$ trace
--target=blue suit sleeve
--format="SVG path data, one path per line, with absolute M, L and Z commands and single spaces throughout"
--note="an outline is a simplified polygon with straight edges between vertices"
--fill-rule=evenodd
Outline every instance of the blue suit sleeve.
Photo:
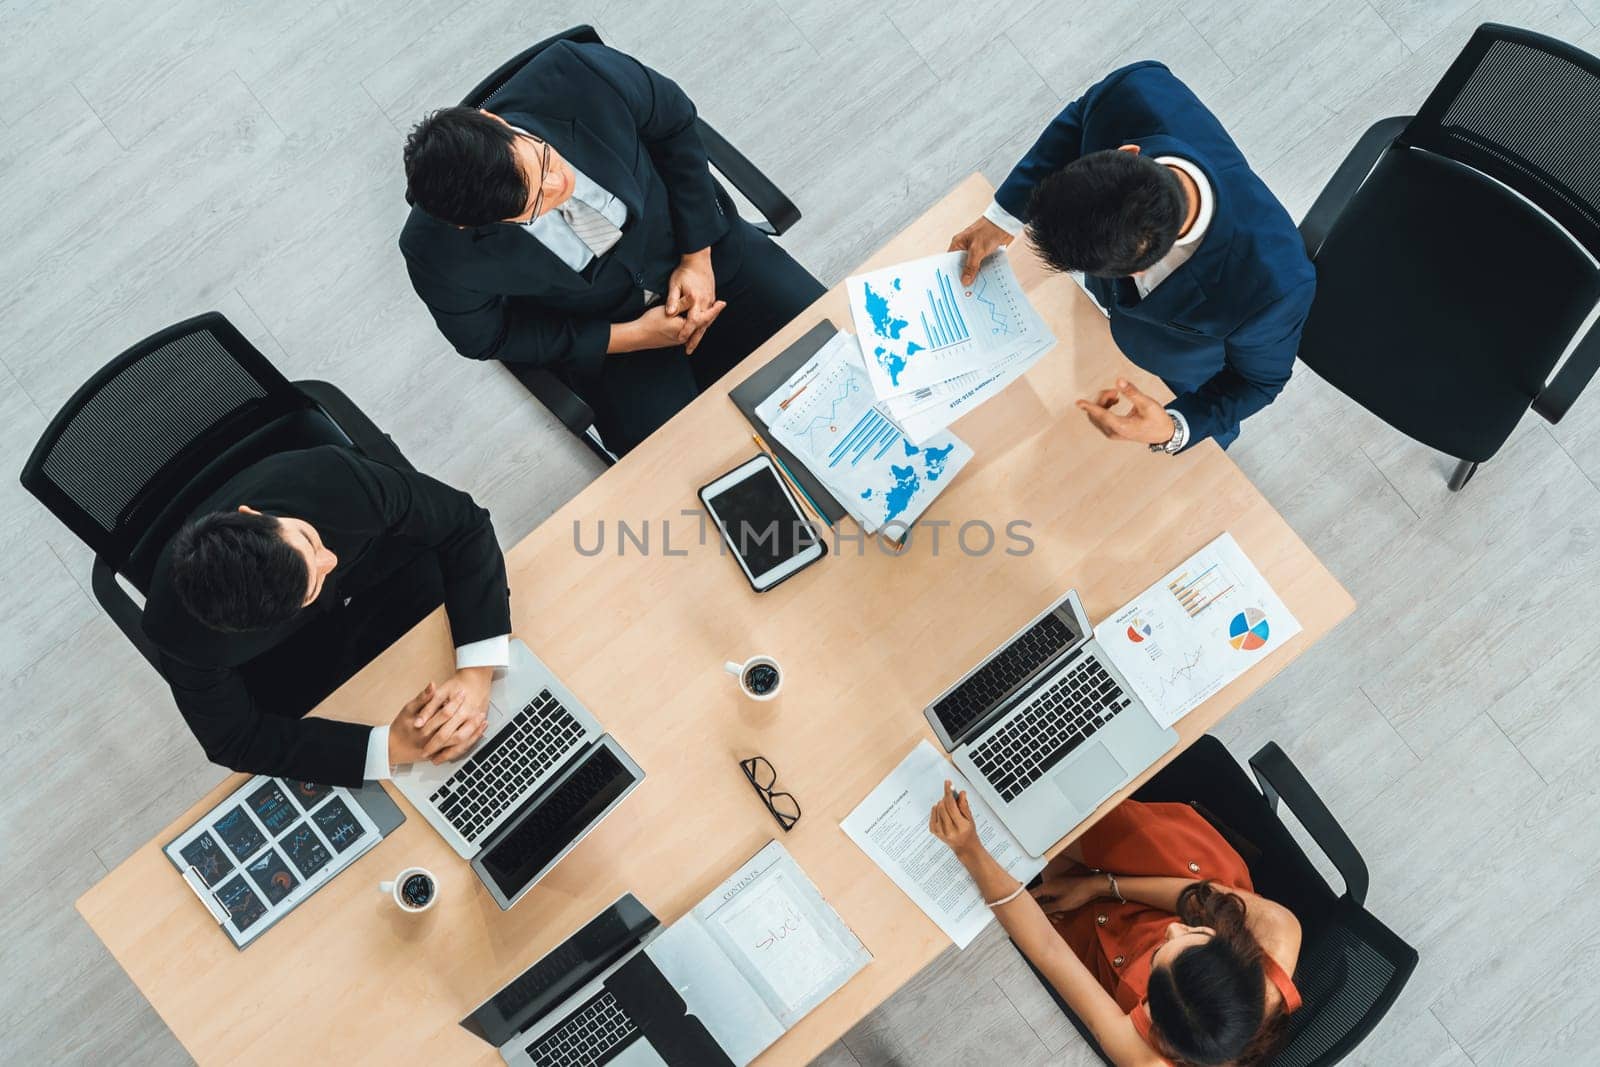
M 1225 340 L 1225 367 L 1195 390 L 1176 397 L 1168 406 L 1181 413 L 1191 429 L 1189 447 L 1198 441 L 1237 429 L 1243 420 L 1271 403 L 1290 379 L 1302 331 L 1310 306 L 1315 284 L 1313 280 L 1295 288 L 1247 320 Z
M 1034 190 L 1044 179 L 1077 159 L 1082 153 L 1082 131 L 1081 118 L 1085 96 L 1069 103 L 1050 123 L 1028 151 L 1012 170 L 995 193 L 995 199 L 1008 213 L 1027 222 L 1027 209 Z
M 629 108 L 642 143 L 650 155 L 668 193 L 668 207 L 679 254 L 707 248 L 726 233 L 729 224 L 718 203 L 707 154 L 696 130 L 697 113 L 692 101 L 675 82 L 625 54 L 601 45 L 571 45 L 573 54 Z

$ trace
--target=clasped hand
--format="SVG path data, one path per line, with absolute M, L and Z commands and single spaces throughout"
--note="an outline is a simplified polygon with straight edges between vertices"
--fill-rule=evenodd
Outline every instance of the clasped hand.
M 389 760 L 392 765 L 413 763 L 425 759 L 437 764 L 461 758 L 482 735 L 486 728 L 492 668 L 463 668 L 440 684 L 431 683 L 403 707 L 391 724 L 389 736 Z
M 669 278 L 667 293 L 662 309 L 667 318 L 678 325 L 680 336 L 677 342 L 683 345 L 687 354 L 693 354 L 706 330 L 726 306 L 726 302 L 717 300 L 715 280 L 709 248 L 684 256 Z

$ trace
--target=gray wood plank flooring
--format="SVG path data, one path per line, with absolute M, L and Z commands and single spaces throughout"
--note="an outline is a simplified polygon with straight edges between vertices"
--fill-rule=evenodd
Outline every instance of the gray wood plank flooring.
M 998 181 L 1058 108 L 1118 63 L 1162 58 L 1211 103 L 1293 215 L 1302 214 L 1346 150 L 1372 120 L 1413 111 L 1478 22 L 1509 21 L 1600 50 L 1600 0 L 969 0 L 690 0 L 317 2 L 0 0 L 0 393 L 0 465 L 15 473 L 49 416 L 93 369 L 136 338 L 203 309 L 220 308 L 290 376 L 332 379 L 394 435 L 419 466 L 477 494 L 510 545 L 586 484 L 598 467 L 502 369 L 456 359 L 411 294 L 393 241 L 403 216 L 400 135 L 423 109 L 447 103 L 522 44 L 580 20 L 681 81 L 711 120 L 796 198 L 806 215 L 786 245 L 829 283 L 975 168 Z M 1422 951 L 1417 977 L 1354 1062 L 1442 1066 L 1585 1062 L 1600 1039 L 1600 995 L 1585 931 L 1600 917 L 1600 797 L 1591 772 L 1600 744 L 1588 674 L 1600 651 L 1590 586 L 1600 569 L 1600 400 L 1586 397 L 1557 428 L 1531 418 L 1463 495 L 1445 492 L 1446 460 L 1400 438 L 1302 369 L 1274 407 L 1253 420 L 1231 454 L 1358 598 L 1358 614 L 1230 718 L 1218 732 L 1241 760 L 1269 738 L 1284 744 L 1352 833 L 1373 868 L 1372 908 Z M 14 483 L 0 478 L 0 672 L 10 752 L 50 770 L 0 779 L 0 952 L 0 1063 L 181 1063 L 187 1055 L 71 908 L 76 897 L 223 774 L 204 761 L 162 688 L 87 595 L 88 554 Z M 1085 1048 L 997 929 L 960 954 L 951 950 L 817 1061 L 828 1066 L 1090 1063 Z

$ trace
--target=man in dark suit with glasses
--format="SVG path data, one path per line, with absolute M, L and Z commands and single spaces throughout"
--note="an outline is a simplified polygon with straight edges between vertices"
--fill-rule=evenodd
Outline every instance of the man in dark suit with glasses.
M 593 406 L 602 436 L 618 455 L 634 446 L 824 292 L 822 285 L 738 213 L 714 182 L 696 129 L 694 105 L 674 82 L 604 45 L 560 42 L 538 54 L 493 95 L 492 111 L 459 107 L 433 112 L 412 129 L 405 147 L 405 168 L 413 209 L 399 239 L 413 284 L 449 342 L 466 357 L 547 366 Z

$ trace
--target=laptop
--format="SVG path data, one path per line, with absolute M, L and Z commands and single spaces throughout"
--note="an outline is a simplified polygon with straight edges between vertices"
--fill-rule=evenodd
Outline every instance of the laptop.
M 505 1063 L 514 1067 L 662 1067 L 743 1066 L 784 1033 L 749 985 L 698 922 L 679 922 L 665 928 L 632 894 L 626 894 L 462 1020 L 460 1025 L 498 1050 Z
M 924 711 L 934 731 L 977 792 L 1029 853 L 1038 857 L 1113 794 L 1177 744 L 1177 731 L 1160 726 L 1099 646 L 1075 591 L 1070 591 L 939 696 Z
M 421 761 L 397 772 L 393 782 L 425 819 L 471 865 L 502 910 L 510 908 L 628 795 L 644 777 L 643 771 L 524 643 L 511 639 L 509 667 L 493 683 L 485 735 L 459 760 L 439 765 Z

